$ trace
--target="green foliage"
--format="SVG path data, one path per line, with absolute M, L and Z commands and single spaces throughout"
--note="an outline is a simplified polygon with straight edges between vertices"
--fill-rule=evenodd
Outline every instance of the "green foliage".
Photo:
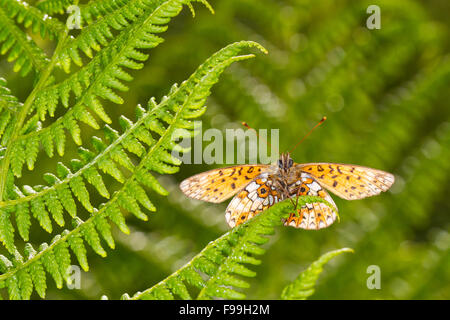
M 123 68 L 140 69 L 149 56 L 140 50 L 153 48 L 163 40 L 153 34 L 165 31 L 171 18 L 179 14 L 184 4 L 193 9 L 189 1 L 168 0 L 164 1 L 140 1 L 120 2 L 117 7 L 103 6 L 101 2 L 86 9 L 95 20 L 76 37 L 67 38 L 67 30 L 55 32 L 58 42 L 52 58 L 43 65 L 34 65 L 36 73 L 40 73 L 39 80 L 23 105 L 9 92 L 4 79 L 0 83 L 2 157 L 0 199 L 0 240 L 10 256 L 0 255 L 0 284 L 6 286 L 10 299 L 29 299 L 34 289 L 41 298 L 45 297 L 48 273 L 53 279 L 58 289 L 68 280 L 72 252 L 82 269 L 88 271 L 87 246 L 103 258 L 107 254 L 101 242 L 105 241 L 110 248 L 116 247 L 109 222 L 115 223 L 125 234 L 129 232 L 123 214 L 128 211 L 143 221 L 148 219 L 142 208 L 152 211 L 157 209 L 148 196 L 148 190 L 167 196 L 166 191 L 154 176 L 176 173 L 181 161 L 171 155 L 173 151 L 187 152 L 175 142 L 181 129 L 184 135 L 193 135 L 193 120 L 204 113 L 206 99 L 221 73 L 233 62 L 254 57 L 250 55 L 238 56 L 239 52 L 251 46 L 266 51 L 255 42 L 243 41 L 229 45 L 206 60 L 186 81 L 172 87 L 167 95 L 158 104 L 153 97 L 145 107 L 136 106 L 136 120 L 132 121 L 123 115 L 119 119 L 120 131 L 106 125 L 101 129 L 87 107 L 106 123 L 112 123 L 99 99 L 121 104 L 122 100 L 115 92 L 129 89 L 120 81 L 129 81 L 133 79 Z M 78 157 L 70 160 L 70 166 L 57 161 L 55 173 L 44 172 L 45 185 L 31 186 L 20 182 L 25 164 L 28 170 L 33 170 L 42 147 L 51 158 L 55 151 L 62 157 L 66 146 L 64 129 L 70 133 L 78 147 Z M 18 15 L 18 21 L 41 31 L 41 36 L 52 33 L 44 31 L 47 24 L 38 22 L 44 16 L 39 9 L 22 3 L 5 11 L 11 19 Z M 33 220 L 37 221 L 43 230 L 54 236 L 48 245 L 45 241 L 36 249 L 29 241 Z M 56 66 L 61 65 L 68 73 L 71 59 L 82 67 L 58 83 L 52 74 Z M 100 131 L 98 136 L 91 136 L 91 148 L 82 143 L 79 120 Z M 59 8 L 67 3 L 48 2 L 40 6 L 48 12 L 59 12 Z M 91 187 L 107 201 L 93 206 Z M 20 253 L 15 235 L 16 230 L 25 243 L 24 254 Z M 77 50 L 82 50 L 91 60 L 84 67 Z M 60 102 L 68 110 L 59 117 L 55 112 Z M 118 182 L 114 189 L 104 181 L 108 176 Z M 56 119 L 47 125 L 43 124 L 47 115 Z M 72 219 L 72 227 L 66 227 L 66 214 Z M 55 234 L 54 221 L 58 227 L 68 228 Z M 11 28 L 19 28 L 11 21 L 6 21 Z M 88 214 L 87 218 L 81 219 L 84 208 Z M 17 33 L 25 39 L 25 33 L 17 29 Z M 112 34 L 107 26 L 114 27 L 116 34 Z M 90 48 L 99 51 L 94 57 Z M 30 63 L 26 70 L 34 68 Z M 104 35 L 112 40 L 109 44 Z M 99 48 L 97 41 L 104 46 Z
M 264 254 L 265 250 L 262 246 L 270 239 L 266 236 L 275 234 L 275 227 L 282 225 L 284 219 L 288 217 L 293 208 L 291 200 L 286 200 L 277 204 L 243 224 L 233 229 L 209 244 L 189 262 L 161 282 L 143 292 L 136 293 L 131 299 L 192 299 L 186 284 L 199 289 L 195 299 L 211 299 L 215 298 L 230 299 L 243 299 L 246 295 L 239 290 L 249 288 L 250 284 L 242 278 L 256 276 L 256 272 L 249 269 L 247 265 L 258 265 L 262 262 L 258 257 Z M 307 272 L 311 273 L 306 277 L 313 283 L 308 285 L 313 286 L 315 278 L 320 274 L 322 266 L 334 256 L 340 253 L 338 250 L 327 254 L 317 261 Z M 326 201 L 319 197 L 298 197 L 298 205 L 301 206 L 307 203 Z M 127 293 L 121 297 L 125 299 L 131 298 Z M 347 250 L 342 248 L 341 252 Z
M 36 7 L 43 12 L 44 12 L 51 15 L 56 14 L 63 14 L 69 6 L 77 2 L 78 1 L 70 0 L 43 0 L 36 3 Z
M 199 116 L 210 89 L 224 69 L 233 62 L 252 57 L 235 55 L 246 47 L 259 45 L 249 42 L 241 42 L 229 46 L 218 52 L 208 60 L 186 81 L 179 86 L 174 86 L 167 97 L 158 105 L 151 99 L 147 109 L 138 106 L 136 110 L 137 119 L 135 123 L 124 117 L 120 118 L 124 132 L 119 133 L 106 125 L 105 130 L 106 142 L 97 137 L 93 138 L 94 150 L 79 148 L 80 159 L 71 160 L 73 172 L 62 163 L 57 163 L 57 176 L 47 173 L 44 177 L 49 185 L 38 188 L 23 186 L 24 194 L 15 186 L 15 197 L 9 201 L 4 201 L 1 212 L 0 229 L 1 239 L 7 250 L 14 255 L 15 267 L 6 257 L 2 256 L 4 263 L 2 281 L 13 278 L 20 273 L 26 278 L 33 274 L 33 269 L 42 270 L 42 265 L 53 278 L 58 288 L 62 287 L 62 283 L 70 256 L 67 244 L 78 259 L 79 264 L 85 271 L 89 269 L 86 256 L 85 241 L 99 256 L 107 256 L 100 242 L 100 236 L 114 249 L 114 244 L 107 218 L 116 223 L 122 231 L 127 232 L 120 208 L 130 212 L 140 219 L 147 220 L 147 215 L 141 211 L 140 205 L 151 211 L 156 210 L 143 187 L 144 186 L 156 192 L 165 194 L 164 189 L 152 175 L 151 171 L 161 174 L 171 174 L 177 171 L 181 162 L 169 153 L 179 148 L 174 142 L 173 132 L 178 129 L 192 130 L 191 119 Z M 53 239 L 50 245 L 42 244 L 37 254 L 30 243 L 28 249 L 31 253 L 23 260 L 14 245 L 14 231 L 9 214 L 14 211 L 21 212 L 16 221 L 22 237 L 27 240 L 31 214 L 36 218 L 43 229 L 51 234 L 52 226 L 50 214 L 57 224 L 64 226 L 63 207 L 73 218 L 74 229 L 65 231 Z M 98 209 L 91 206 L 89 194 L 86 188 L 86 182 L 90 183 L 105 199 L 110 197 L 99 170 L 111 176 L 124 185 L 112 197 Z M 18 292 L 12 287 L 17 284 L 6 281 L 6 285 L 10 290 L 10 298 L 29 297 L 29 287 L 20 287 Z M 92 214 L 86 221 L 82 221 L 76 214 L 76 199 Z M 132 163 L 126 151 L 136 154 L 141 160 L 137 166 Z M 125 178 L 117 165 L 124 165 L 132 174 Z M 36 290 L 40 294 L 45 292 L 41 282 L 35 282 Z M 42 279 L 44 273 L 32 277 Z M 158 139 L 154 139 L 155 135 L 159 135 Z
M 213 3 L 216 14 L 199 13 L 196 22 L 183 25 L 183 32 L 169 32 L 166 39 L 167 51 L 159 52 L 152 57 L 153 63 L 167 65 L 168 69 L 149 66 L 145 72 L 158 74 L 158 81 L 150 81 L 144 77 L 137 77 L 136 81 L 150 90 L 160 92 L 163 84 L 176 75 L 180 77 L 199 61 L 202 54 L 235 38 L 256 40 L 267 48 L 270 54 L 246 64 L 236 64 L 222 78 L 209 99 L 209 109 L 202 118 L 203 130 L 213 127 L 222 131 L 243 120 L 256 129 L 280 129 L 280 151 L 290 150 L 303 135 L 325 115 L 329 119 L 291 154 L 296 163 L 329 162 L 358 164 L 393 172 L 397 179 L 391 191 L 376 197 L 357 201 L 344 201 L 332 195 L 339 209 L 341 221 L 319 232 L 305 232 L 286 227 L 269 247 L 247 294 L 249 299 L 278 299 L 283 286 L 298 275 L 298 266 L 335 248 L 352 247 L 357 254 L 348 256 L 322 276 L 311 299 L 450 299 L 450 234 L 448 192 L 450 166 L 450 110 L 448 106 L 450 77 L 448 20 L 443 13 L 449 10 L 448 4 L 409 0 L 395 1 L 338 1 L 218 0 Z M 111 296 L 120 296 L 122 284 L 128 284 L 128 293 L 142 290 L 135 284 L 145 280 L 148 288 L 174 271 L 225 230 L 223 215 L 227 202 L 222 205 L 201 204 L 184 200 L 182 194 L 176 192 L 177 183 L 190 176 L 213 168 L 207 164 L 186 166 L 171 180 L 173 194 L 159 204 L 165 215 L 150 226 L 135 225 L 144 239 L 154 240 L 171 253 L 153 258 L 139 250 L 128 241 L 123 241 L 125 255 L 149 263 L 154 271 L 140 269 L 139 276 L 128 276 L 120 285 L 110 284 Z M 367 267 L 372 264 L 379 265 L 382 273 L 382 290 L 367 290 Z M 368 15 L 365 10 L 373 3 L 381 7 L 381 30 L 368 30 L 365 25 Z M 174 238 L 180 250 L 171 250 L 167 244 Z M 153 255 L 159 252 L 145 247 Z
M 345 252 L 353 252 L 353 250 L 349 248 L 345 248 L 341 249 L 328 252 L 322 255 L 319 259 L 315 261 L 304 271 L 291 283 L 284 288 L 282 293 L 281 298 L 285 300 L 305 300 L 314 293 L 314 289 L 316 282 L 323 270 L 324 265 L 328 263 L 331 259 Z
M 376 1 L 381 9 L 381 30 L 368 30 L 365 26 L 370 1 L 288 0 L 211 0 L 215 14 L 199 9 L 194 20 L 186 9 L 172 23 L 162 22 L 145 35 L 153 45 L 159 44 L 162 34 L 166 42 L 153 48 L 143 49 L 130 36 L 163 1 L 99 0 L 80 3 L 83 29 L 65 34 L 65 12 L 72 0 L 0 1 L 0 58 L 0 76 L 9 82 L 0 80 L 0 157 L 11 162 L 6 172 L 0 163 L 2 237 L 10 250 L 0 243 L 0 255 L 7 258 L 0 268 L 12 270 L 34 256 L 39 263 L 28 263 L 30 272 L 0 273 L 0 295 L 20 298 L 29 296 L 29 273 L 35 291 L 30 298 L 42 296 L 57 299 L 98 299 L 102 294 L 117 299 L 124 292 L 134 292 L 154 286 L 189 262 L 213 239 L 217 239 L 227 231 L 224 214 L 226 204 L 212 205 L 188 200 L 178 190 L 178 183 L 188 176 L 211 169 L 211 165 L 189 165 L 173 175 L 154 173 L 134 179 L 147 193 L 149 201 L 130 203 L 128 193 L 143 194 L 133 183 L 125 183 L 161 136 L 156 134 L 139 138 L 138 128 L 131 133 L 146 150 L 133 143 L 132 153 L 119 141 L 110 151 L 108 142 L 128 132 L 127 118 L 137 125 L 136 107 L 139 103 L 149 113 L 148 97 L 155 96 L 156 105 L 160 105 L 168 87 L 175 82 L 181 83 L 210 54 L 239 39 L 256 40 L 270 50 L 269 55 L 233 66 L 224 73 L 208 99 L 208 107 L 202 116 L 203 128 L 227 129 L 245 120 L 254 128 L 280 128 L 280 151 L 289 150 L 304 133 L 325 114 L 329 119 L 291 154 L 297 163 L 320 161 L 360 164 L 392 172 L 397 176 L 392 192 L 360 201 L 343 201 L 335 198 L 342 220 L 319 232 L 308 232 L 282 227 L 265 246 L 264 262 L 253 268 L 259 276 L 244 278 L 251 288 L 244 293 L 251 299 L 277 299 L 284 286 L 298 275 L 299 266 L 334 248 L 351 247 L 359 254 L 348 256 L 321 276 L 312 299 L 448 299 L 450 290 L 450 238 L 448 194 L 450 143 L 449 85 L 450 81 L 447 3 L 416 0 Z M 75 263 L 77 256 L 89 273 L 82 273 L 82 288 L 77 290 L 57 289 L 65 275 L 65 266 Z M 367 265 L 379 264 L 382 274 L 382 290 L 366 290 Z M 59 278 L 56 268 L 44 263 L 42 242 L 59 259 Z M 185 283 L 192 298 L 201 291 Z M 149 216 L 150 224 L 134 217 L 142 213 Z M 91 248 L 91 243 L 100 254 L 108 253 L 108 260 L 102 259 Z M 106 211 L 101 204 L 109 201 L 117 203 Z M 98 236 L 103 252 L 91 232 L 92 225 Z M 80 236 L 69 240 L 64 229 Z M 148 57 L 133 54 L 132 49 L 152 56 Z M 157 214 L 147 215 L 152 206 L 157 209 Z M 116 195 L 126 184 L 129 191 Z M 71 176 L 78 177 L 73 183 L 68 182 Z M 52 19 L 39 19 L 47 13 Z
M 38 33 L 43 37 L 48 37 L 51 39 L 60 35 L 64 30 L 64 25 L 57 20 L 47 17 L 44 13 L 22 1 L 8 0 L 2 0 L 0 3 L 0 43 L 3 43 L 0 52 L 2 54 L 9 52 L 8 57 L 8 61 L 16 61 L 14 67 L 14 71 L 25 75 L 32 70 L 42 71 L 48 63 L 48 59 L 42 49 L 19 28 L 18 24 L 22 24 L 26 28 L 31 28 L 32 33 Z

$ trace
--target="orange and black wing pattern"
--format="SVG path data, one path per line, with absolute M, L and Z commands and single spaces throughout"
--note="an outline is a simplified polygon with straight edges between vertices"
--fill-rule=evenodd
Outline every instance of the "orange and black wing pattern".
M 290 197 L 303 196 L 315 196 L 320 197 L 327 201 L 328 203 L 317 202 L 307 203 L 297 207 L 297 212 L 293 212 L 285 221 L 284 225 L 307 230 L 316 230 L 328 227 L 335 221 L 338 216 L 338 209 L 330 195 L 327 192 L 312 176 L 304 172 L 300 172 L 297 178 L 297 181 L 294 188 L 291 188 Z
M 230 202 L 226 210 L 225 215 L 228 225 L 232 228 L 247 221 L 259 213 L 267 209 L 282 199 L 274 184 L 274 183 L 270 174 L 266 172 L 259 175 L 244 187 Z
M 191 198 L 215 203 L 219 203 L 231 197 L 239 191 L 256 177 L 268 169 L 270 165 L 239 165 L 223 168 L 215 169 L 198 174 L 186 179 L 180 183 L 180 188 L 184 194 Z
M 311 163 L 307 164 L 295 164 L 296 169 L 309 174 L 321 184 L 325 188 L 342 198 L 348 200 L 353 200 L 360 199 L 376 195 L 387 190 L 391 187 L 395 180 L 393 175 L 384 171 L 356 165 L 329 163 Z

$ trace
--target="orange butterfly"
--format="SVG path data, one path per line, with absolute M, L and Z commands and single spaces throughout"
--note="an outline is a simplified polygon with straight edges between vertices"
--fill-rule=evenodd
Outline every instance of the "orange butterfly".
M 353 200 L 373 196 L 389 189 L 394 182 L 394 176 L 390 173 L 366 167 L 346 164 L 326 163 L 318 163 L 300 164 L 294 163 L 289 153 L 283 153 L 276 164 L 268 165 L 240 165 L 216 169 L 201 173 L 184 180 L 180 185 L 181 190 L 190 198 L 216 203 L 219 203 L 235 195 L 226 210 L 226 220 L 230 227 L 234 227 L 244 222 L 278 202 L 290 198 L 304 195 L 321 197 L 333 206 L 331 207 L 322 202 L 308 203 L 297 209 L 298 213 L 291 213 L 284 223 L 285 225 L 310 230 L 316 230 L 330 226 L 336 220 L 338 210 L 333 200 L 325 189 L 346 200 Z

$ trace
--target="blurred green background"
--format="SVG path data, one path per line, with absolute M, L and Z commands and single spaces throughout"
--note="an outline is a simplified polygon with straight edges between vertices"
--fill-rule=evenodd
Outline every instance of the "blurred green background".
M 122 113 L 134 120 L 134 108 L 137 103 L 145 104 L 150 97 L 161 98 L 174 82 L 181 82 L 189 76 L 201 62 L 223 46 L 239 40 L 254 40 L 265 46 L 270 54 L 234 65 L 224 74 L 208 100 L 208 111 L 203 117 L 203 126 L 221 129 L 238 127 L 241 121 L 246 121 L 254 128 L 280 128 L 280 151 L 289 150 L 325 114 L 329 120 L 292 154 L 295 162 L 337 162 L 364 165 L 395 173 L 396 181 L 390 192 L 365 200 L 345 201 L 333 196 L 340 212 L 341 221 L 322 231 L 307 231 L 291 228 L 279 228 L 266 246 L 267 250 L 246 294 L 251 299 L 278 299 L 284 286 L 324 252 L 343 247 L 355 248 L 355 254 L 340 255 L 327 266 L 319 281 L 314 299 L 450 299 L 450 206 L 448 200 L 450 185 L 450 94 L 449 24 L 450 5 L 448 1 L 256 0 L 212 0 L 215 16 L 199 5 L 194 20 L 187 9 L 169 24 L 169 31 L 163 35 L 165 42 L 150 52 L 150 59 L 144 69 L 133 73 L 136 78 L 125 95 L 126 104 L 112 107 L 107 112 L 117 119 Z M 178 189 L 180 180 L 220 165 L 183 165 L 178 174 L 159 178 L 171 193 L 167 198 L 151 195 L 158 210 L 146 223 L 129 216 L 128 222 L 133 232 L 128 236 L 114 229 L 117 245 L 104 260 L 89 249 L 90 272 L 82 274 L 81 290 L 59 290 L 49 281 L 49 299 L 98 299 L 103 295 L 114 298 L 151 287 L 188 261 L 208 243 L 228 230 L 224 216 L 226 204 L 215 205 L 187 199 Z M 32 86 L 32 77 L 24 79 L 12 73 L 12 67 L 2 59 L 0 74 L 8 80 L 13 93 L 24 99 Z M 41 154 L 39 166 L 23 178 L 27 183 L 42 183 L 42 173 L 55 170 L 55 161 Z M 366 29 L 367 8 L 371 3 L 381 7 L 381 30 Z M 381 268 L 381 290 L 369 290 L 366 285 L 367 267 L 375 264 Z M 34 224 L 33 234 L 37 243 L 51 239 Z M 86 126 L 83 130 L 84 142 L 92 132 Z M 64 159 L 75 155 L 75 145 L 73 149 Z

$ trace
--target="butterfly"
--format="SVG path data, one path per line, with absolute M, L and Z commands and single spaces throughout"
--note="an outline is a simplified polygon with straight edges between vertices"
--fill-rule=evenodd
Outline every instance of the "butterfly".
M 328 227 L 336 220 L 338 213 L 337 207 L 327 190 L 344 199 L 349 200 L 361 199 L 376 195 L 389 189 L 395 181 L 394 176 L 387 172 L 357 165 L 330 163 L 310 163 L 302 164 L 294 163 L 289 153 L 283 153 L 275 164 L 267 165 L 239 165 L 215 169 L 195 175 L 181 182 L 180 188 L 184 194 L 191 198 L 214 203 L 219 203 L 234 196 L 226 209 L 225 215 L 227 223 L 232 228 L 241 224 L 280 201 L 290 198 L 301 196 L 317 196 L 327 201 L 331 206 L 321 202 L 307 203 L 295 209 L 284 222 L 285 225 L 308 230 L 316 230 Z

